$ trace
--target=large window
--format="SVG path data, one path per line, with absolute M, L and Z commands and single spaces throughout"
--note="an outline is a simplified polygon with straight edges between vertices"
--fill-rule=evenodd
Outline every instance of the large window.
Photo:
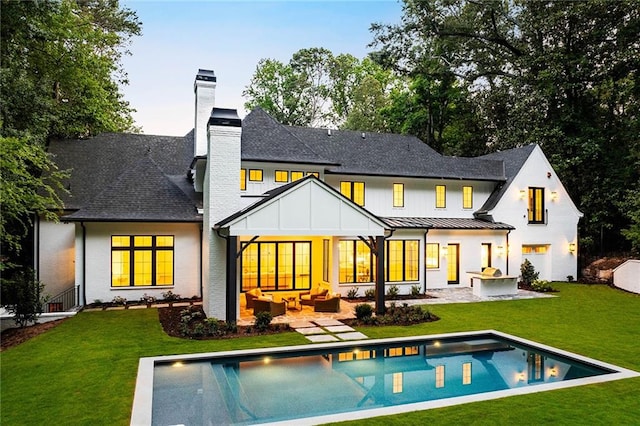
M 441 266 L 439 264 L 440 262 L 440 248 L 438 243 L 426 243 L 426 269 L 437 269 Z
M 540 188 L 530 187 L 529 190 L 528 215 L 528 219 L 529 223 L 545 223 L 544 204 L 544 188 Z
M 364 182 L 360 182 L 342 181 L 340 184 L 340 192 L 346 197 L 350 199 L 357 204 L 364 207 L 364 195 L 365 187 Z
M 445 208 L 446 206 L 446 186 L 442 185 L 436 185 L 435 190 L 436 188 L 436 208 Z
M 419 240 L 387 240 L 387 254 L 386 258 L 387 264 L 387 281 L 393 282 L 402 281 L 418 281 L 419 259 Z
M 264 242 L 242 243 L 241 271 L 242 291 L 247 291 L 258 287 L 266 291 L 310 289 L 311 271 L 311 242 L 307 241 L 297 242 L 282 242 Z
M 291 171 L 291 180 L 292 182 L 302 178 L 304 177 L 304 173 L 301 171 Z
M 375 273 L 373 256 L 368 245 L 359 240 L 341 240 L 339 243 L 339 283 L 352 283 L 371 282 L 375 281 Z
M 469 209 L 473 208 L 473 187 L 469 186 L 463 186 L 463 208 L 465 209 Z
M 393 207 L 404 207 L 404 184 L 398 183 L 394 183 L 393 186 Z
M 141 286 L 156 286 L 173 285 L 174 257 L 174 236 L 111 236 L 112 287 Z

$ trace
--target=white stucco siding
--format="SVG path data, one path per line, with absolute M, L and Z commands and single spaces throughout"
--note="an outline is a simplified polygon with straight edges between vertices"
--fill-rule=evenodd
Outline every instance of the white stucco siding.
M 554 280 L 566 280 L 568 275 L 577 276 L 577 247 L 575 253 L 570 253 L 569 244 L 573 243 L 577 245 L 577 224 L 582 215 L 577 209 L 540 148 L 536 147 L 531 154 L 501 199 L 491 213 L 496 221 L 505 222 L 515 227 L 509 237 L 509 250 L 510 268 L 514 274 L 519 274 L 520 266 L 524 259 L 522 252 L 522 245 L 544 245 L 548 247 L 546 254 L 527 255 L 540 273 L 539 279 Z M 544 188 L 544 201 L 546 224 L 528 224 L 528 191 L 529 187 Z
M 45 291 L 49 296 L 54 296 L 75 285 L 75 270 L 74 266 L 75 254 L 75 224 L 67 224 L 60 222 L 56 223 L 40 219 L 38 223 L 36 232 L 38 237 L 36 259 L 36 267 L 39 279 L 45 286 Z
M 465 287 L 470 287 L 469 272 L 477 272 L 481 270 L 481 254 L 482 244 L 491 244 L 491 266 L 500 269 L 505 276 L 507 274 L 506 255 L 506 231 L 478 230 L 430 230 L 427 235 L 426 243 L 439 243 L 439 268 L 426 270 L 426 289 Z M 459 252 L 458 284 L 448 284 L 447 269 L 449 262 L 453 262 L 453 259 L 449 259 L 447 254 L 442 252 L 442 248 L 452 244 L 458 244 Z M 514 275 L 513 271 L 509 270 L 509 275 Z
M 85 223 L 86 231 L 86 282 L 84 287 L 86 291 L 86 302 L 91 303 L 97 300 L 109 302 L 116 296 L 120 296 L 132 301 L 138 301 L 145 293 L 161 299 L 162 293 L 169 290 L 183 297 L 200 296 L 200 227 L 196 224 L 140 223 Z M 174 286 L 115 287 L 111 286 L 111 235 L 174 235 Z M 78 282 L 82 279 L 82 250 L 77 250 L 76 263 L 80 265 Z M 82 240 L 82 233 L 79 225 L 79 230 L 76 234 L 76 244 L 81 248 Z

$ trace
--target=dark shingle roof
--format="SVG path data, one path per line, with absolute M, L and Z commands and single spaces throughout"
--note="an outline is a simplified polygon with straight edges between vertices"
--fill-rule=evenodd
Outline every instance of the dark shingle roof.
M 289 129 L 276 121 L 261 108 L 256 108 L 246 116 L 242 123 L 242 129 L 241 154 L 242 160 L 248 161 L 252 160 L 259 161 L 330 165 L 335 163 L 320 156 L 306 144 L 289 131 Z
M 126 171 L 96 196 L 84 207 L 72 214 L 61 219 L 72 221 L 161 221 L 184 222 L 198 222 L 202 220 L 193 201 L 161 171 L 157 164 L 149 156 L 145 156 L 132 168 Z
M 533 151 L 536 145 L 532 144 L 524 147 L 512 149 L 485 155 L 478 158 L 485 159 L 502 161 L 504 165 L 506 177 L 506 182 L 496 188 L 483 205 L 475 214 L 480 215 L 486 214 L 495 207 L 513 180 Z
M 243 124 L 242 147 L 242 160 L 246 160 L 316 164 L 326 164 L 326 173 L 389 176 L 503 181 L 505 179 L 502 161 L 457 157 L 447 157 L 440 154 L 414 136 L 395 134 L 332 130 L 304 127 L 284 126 L 277 122 L 261 109 L 257 108 L 245 117 Z
M 462 230 L 466 229 L 473 230 L 481 229 L 498 230 L 506 230 L 515 229 L 513 226 L 499 222 L 492 222 L 479 219 L 469 218 L 439 218 L 417 217 L 386 217 L 382 219 L 393 228 L 409 228 L 432 229 L 443 229 Z
M 84 209 L 82 215 L 89 217 L 117 218 L 135 220 L 141 220 L 145 217 L 156 220 L 182 221 L 192 219 L 196 209 L 202 205 L 201 196 L 195 193 L 187 178 L 187 172 L 193 156 L 193 134 L 191 132 L 184 137 L 161 136 L 123 133 L 107 133 L 85 140 L 70 140 L 52 141 L 49 150 L 60 170 L 71 170 L 71 177 L 63 183 L 72 194 L 62 196 L 66 210 L 77 210 Z M 165 196 L 156 196 L 157 204 L 163 211 L 155 211 L 155 207 L 146 205 L 145 194 L 156 190 L 155 185 L 167 191 Z M 183 204 L 188 201 L 191 211 L 187 212 Z M 112 202 L 108 202 L 106 193 L 115 198 Z M 98 207 L 104 210 L 104 214 L 95 211 Z M 71 217 L 80 218 L 80 214 Z

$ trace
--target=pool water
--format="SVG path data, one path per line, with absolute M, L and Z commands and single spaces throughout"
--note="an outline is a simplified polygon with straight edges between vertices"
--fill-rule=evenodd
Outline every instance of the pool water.
M 533 387 L 617 373 L 615 366 L 576 359 L 548 349 L 527 344 L 497 332 L 482 332 L 471 336 L 461 335 L 423 336 L 419 338 L 372 341 L 335 345 L 308 345 L 282 350 L 246 351 L 241 355 L 231 352 L 178 360 L 161 358 L 153 362 L 151 425 L 193 424 L 238 425 L 288 421 L 295 424 L 317 421 L 341 419 L 333 416 L 348 413 L 343 419 L 352 418 L 354 413 L 362 412 L 361 416 L 374 415 L 397 412 L 380 410 L 386 408 L 425 409 L 421 403 L 480 394 L 501 395 L 501 391 Z

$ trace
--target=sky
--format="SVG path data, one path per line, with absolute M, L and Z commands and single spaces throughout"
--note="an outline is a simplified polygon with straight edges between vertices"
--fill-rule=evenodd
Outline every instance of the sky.
M 363 59 L 373 48 L 366 47 L 374 39 L 369 30 L 372 23 L 400 23 L 402 4 L 396 0 L 306 1 L 302 0 L 272 1 L 219 1 L 177 1 L 123 0 L 121 5 L 135 11 L 142 24 L 142 36 L 134 37 L 129 49 L 133 55 L 123 57 L 122 64 L 129 77 L 129 85 L 123 88 L 124 97 L 136 111 L 133 115 L 137 125 L 147 134 L 182 136 L 193 128 L 194 116 L 194 100 L 193 85 L 198 69 L 213 69 L 217 78 L 216 107 L 237 109 L 241 119 L 246 114 L 242 92 L 249 83 L 260 59 L 269 58 L 287 63 L 293 54 L 302 48 L 325 47 L 335 54 L 348 53 Z

